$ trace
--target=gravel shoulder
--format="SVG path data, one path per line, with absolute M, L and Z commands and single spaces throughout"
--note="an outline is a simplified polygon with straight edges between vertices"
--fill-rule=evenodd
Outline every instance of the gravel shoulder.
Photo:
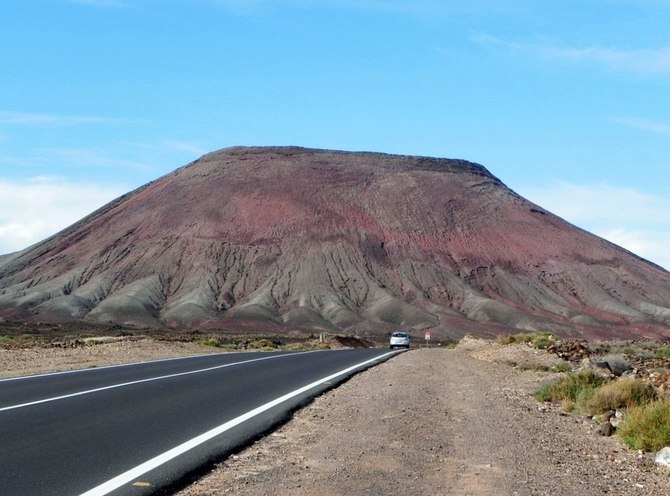
M 530 395 L 539 382 L 550 377 L 547 373 L 522 371 L 497 362 L 495 348 L 488 345 L 453 350 L 433 349 L 413 350 L 358 375 L 344 385 L 316 399 L 279 430 L 223 462 L 215 471 L 181 492 L 178 496 L 237 495 L 453 495 L 670 495 L 669 474 L 654 466 L 649 458 L 627 450 L 618 439 L 597 436 L 592 425 L 584 419 L 561 415 L 557 409 L 538 404 Z M 516 361 L 553 359 L 524 346 L 528 351 L 501 350 L 506 362 L 513 353 Z
M 551 374 L 514 368 L 508 364 L 549 364 L 557 358 L 524 345 L 500 346 L 488 341 L 470 340 L 453 349 L 413 349 L 358 375 L 341 386 L 315 399 L 281 428 L 238 453 L 227 458 L 208 475 L 179 492 L 178 496 L 235 495 L 482 495 L 670 495 L 670 472 L 655 466 L 649 456 L 630 451 L 615 437 L 596 436 L 593 424 L 585 418 L 564 415 L 555 407 L 538 404 L 530 395 L 540 382 L 551 378 Z M 219 351 L 190 343 L 172 343 L 124 340 L 71 349 L 0 350 L 1 377 Z

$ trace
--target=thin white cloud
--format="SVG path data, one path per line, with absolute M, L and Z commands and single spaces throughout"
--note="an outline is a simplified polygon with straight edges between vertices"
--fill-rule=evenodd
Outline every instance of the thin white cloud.
M 648 75 L 665 75 L 670 74 L 670 46 L 653 49 L 635 49 L 629 50 L 607 47 L 600 47 L 596 46 L 575 48 L 557 46 L 549 44 L 525 43 L 510 41 L 488 35 L 471 36 L 471 40 L 484 45 L 493 46 L 539 58 L 551 60 L 560 60 L 578 63 L 582 62 L 600 65 L 617 71 Z
M 52 235 L 77 221 L 125 192 L 122 187 L 74 183 L 59 179 L 41 177 L 23 181 L 0 179 L 0 254 L 10 253 L 27 247 Z
M 0 124 L 11 125 L 49 125 L 64 126 L 119 122 L 115 119 L 99 117 L 81 116 L 68 116 L 48 114 L 27 113 L 15 112 L 0 112 Z
M 641 118 L 619 118 L 615 119 L 612 119 L 613 122 L 633 128 L 657 134 L 667 135 L 670 136 L 670 124 L 668 124 Z
M 627 249 L 632 252 L 665 268 L 670 270 L 670 219 L 667 214 L 670 210 L 670 198 L 652 195 L 630 188 L 617 187 L 605 184 L 588 186 L 565 183 L 557 183 L 544 188 L 535 187 L 517 188 L 518 192 L 530 200 L 572 223 Z

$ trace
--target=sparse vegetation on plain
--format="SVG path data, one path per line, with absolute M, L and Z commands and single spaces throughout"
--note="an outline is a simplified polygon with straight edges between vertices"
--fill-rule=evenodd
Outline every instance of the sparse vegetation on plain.
M 330 344 L 323 342 L 316 342 L 312 340 L 300 341 L 284 343 L 283 340 L 262 338 L 253 340 L 225 341 L 215 337 L 198 338 L 194 342 L 199 345 L 218 348 L 224 351 L 242 351 L 246 350 L 261 351 L 281 351 L 296 352 L 323 349 L 330 349 Z
M 556 341 L 555 336 L 547 332 L 536 332 L 534 333 L 523 333 L 511 335 L 509 334 L 499 336 L 496 340 L 497 344 L 506 345 L 517 343 L 526 343 L 537 349 L 546 349 L 553 345 Z
M 603 342 L 586 342 L 584 343 L 592 355 L 609 355 L 607 354 L 621 355 L 632 360 L 640 359 L 645 360 L 656 358 L 670 358 L 670 345 L 666 342 L 648 340 L 640 341 L 634 341 L 627 340 L 623 341 Z
M 569 373 L 558 379 L 542 385 L 533 395 L 540 401 L 549 401 L 559 403 L 564 411 L 586 414 L 602 420 L 601 415 L 614 411 L 622 411 L 624 421 L 617 427 L 617 432 L 629 448 L 651 451 L 655 451 L 670 445 L 670 396 L 662 396 L 651 383 L 639 379 L 619 377 L 633 367 L 623 355 L 631 360 L 652 359 L 666 359 L 665 353 L 670 347 L 655 345 L 653 343 L 617 345 L 610 345 L 606 343 L 592 343 L 592 348 L 602 353 L 616 350 L 619 354 L 607 354 L 600 356 L 591 356 L 590 362 L 602 369 L 609 370 L 616 379 L 608 379 L 594 370 L 587 369 L 574 373 Z
M 564 373 L 571 372 L 572 368 L 570 364 L 566 362 L 564 363 L 559 363 L 552 365 L 547 365 L 534 363 L 528 364 L 522 364 L 518 366 L 519 369 L 524 370 L 529 370 L 539 372 Z M 517 364 L 512 363 L 514 367 Z
M 273 351 L 279 349 L 279 342 L 273 341 L 266 339 L 260 339 L 251 342 L 247 344 L 247 349 L 252 349 L 258 351 Z
M 199 345 L 203 346 L 218 347 L 216 348 L 222 347 L 222 345 L 221 341 L 215 338 L 203 338 L 195 340 L 197 341 L 194 342 Z
M 22 334 L 20 335 L 0 335 L 0 348 L 26 348 L 34 346 L 36 343 L 36 337 L 32 335 L 28 334 Z

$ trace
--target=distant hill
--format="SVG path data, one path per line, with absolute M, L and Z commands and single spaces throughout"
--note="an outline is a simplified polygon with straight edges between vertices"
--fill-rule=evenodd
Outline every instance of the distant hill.
M 214 152 L 112 202 L 62 232 L 23 251 L 0 258 L 0 320 L 53 322 L 77 320 L 137 326 L 289 332 L 295 330 L 346 332 L 372 336 L 395 329 L 432 330 L 435 338 L 458 337 L 468 332 L 483 335 L 532 330 L 550 331 L 566 336 L 603 337 L 658 337 L 670 335 L 670 272 L 573 225 L 519 196 L 480 165 L 460 160 L 316 150 L 291 147 L 239 148 Z

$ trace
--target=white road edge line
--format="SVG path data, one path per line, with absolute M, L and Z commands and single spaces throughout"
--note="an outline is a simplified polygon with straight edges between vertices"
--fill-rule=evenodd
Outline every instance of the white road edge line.
M 358 368 L 380 360 L 390 355 L 400 353 L 397 351 L 392 351 L 352 366 L 304 386 L 252 410 L 175 447 L 131 469 L 80 495 L 81 496 L 104 496 L 156 468 L 223 433 L 252 418 L 313 388 L 352 371 Z
M 206 372 L 223 368 L 260 361 L 293 356 L 300 354 L 315 353 L 315 351 L 309 351 L 305 352 L 299 352 L 276 355 L 220 365 L 201 369 L 149 378 L 106 386 L 102 387 L 39 400 L 0 408 L 0 412 L 3 412 L 36 405 L 94 393 L 144 383 Z

